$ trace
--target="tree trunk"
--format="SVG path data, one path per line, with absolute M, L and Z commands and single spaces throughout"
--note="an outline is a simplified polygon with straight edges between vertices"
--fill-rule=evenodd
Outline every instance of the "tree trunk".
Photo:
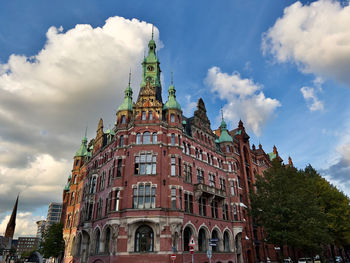
M 280 247 L 280 262 L 283 263 L 284 259 L 284 255 L 283 244 L 281 244 Z

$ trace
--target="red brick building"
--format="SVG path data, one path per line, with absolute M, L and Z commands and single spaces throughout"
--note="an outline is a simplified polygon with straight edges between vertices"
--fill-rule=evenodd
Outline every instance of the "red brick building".
M 270 158 L 279 158 L 276 147 L 270 155 L 266 154 L 260 144 L 257 149 L 250 145 L 249 138 L 241 121 L 236 129 L 228 131 L 224 119 L 217 130 L 212 131 L 203 100 L 199 99 L 197 109 L 192 117 L 185 117 L 176 99 L 175 88 L 172 82 L 168 90 L 169 94 L 166 104 L 162 102 L 159 62 L 155 52 L 156 45 L 153 39 L 148 44 L 148 55 L 143 62 L 143 76 L 140 91 L 135 104 L 132 97 L 133 93 L 130 84 L 125 91 L 124 101 L 117 110 L 115 127 L 111 130 L 104 131 L 102 118 L 98 125 L 96 136 L 88 145 L 85 137 L 79 150 L 75 155 L 72 175 L 64 192 L 64 211 L 62 220 L 65 225 L 64 234 L 66 243 L 65 262 L 78 261 L 85 262 L 171 262 L 170 255 L 174 253 L 176 257 L 175 262 L 192 262 L 188 244 L 192 235 L 195 241 L 195 262 L 209 262 L 206 250 L 212 250 L 212 262 L 257 262 L 275 258 L 276 254 L 272 247 L 264 244 L 262 231 L 254 226 L 247 214 L 249 203 L 248 193 L 255 181 L 255 174 L 261 174 L 270 164 Z M 209 247 L 210 239 L 217 240 L 216 246 Z

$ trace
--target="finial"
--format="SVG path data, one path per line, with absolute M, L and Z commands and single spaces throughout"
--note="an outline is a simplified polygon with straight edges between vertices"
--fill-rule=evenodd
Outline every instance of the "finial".
M 221 105 L 221 109 L 222 121 L 224 120 L 223 111 L 223 107 Z
M 130 88 L 131 80 L 131 69 L 130 67 L 129 78 L 129 83 L 128 84 Z
M 87 137 L 87 133 L 88 125 L 86 125 L 85 133 L 85 137 Z
M 153 41 L 154 31 L 154 25 L 152 23 L 152 39 Z
M 173 85 L 173 72 L 171 72 L 171 85 Z

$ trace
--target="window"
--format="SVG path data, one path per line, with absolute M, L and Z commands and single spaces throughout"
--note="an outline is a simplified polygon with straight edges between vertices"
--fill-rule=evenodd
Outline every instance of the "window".
M 236 221 L 238 221 L 237 207 L 235 204 L 233 207 L 233 213 L 235 222 Z
M 179 158 L 178 161 L 178 169 L 179 175 L 181 178 L 181 169 L 182 171 L 181 164 L 181 158 Z
M 175 144 L 175 135 L 173 132 L 171 135 L 171 145 L 174 146 Z
M 197 169 L 197 183 L 204 183 L 204 171 L 203 171 L 199 169 Z
M 115 190 L 114 193 L 114 201 L 115 199 L 114 204 L 114 209 L 112 210 L 116 211 L 119 211 L 120 195 L 120 191 L 119 190 Z
M 214 239 L 218 239 L 218 234 L 216 230 L 214 230 L 213 229 L 211 238 Z M 213 252 L 218 252 L 218 246 L 213 246 L 212 249 Z
M 185 182 L 190 183 L 192 183 L 192 167 L 188 164 L 184 164 L 184 172 Z
M 226 191 L 226 183 L 224 178 L 220 178 L 220 190 Z
M 133 208 L 143 209 L 154 208 L 155 208 L 155 190 L 156 190 L 155 186 L 151 186 L 150 184 L 140 184 L 139 183 L 138 188 L 133 188 Z
M 100 185 L 99 190 L 102 191 L 104 189 L 105 183 L 106 172 L 104 171 L 103 171 L 101 176 L 100 179 Z
M 96 191 L 96 176 L 92 177 L 92 178 L 90 182 L 90 189 L 89 193 L 92 194 L 90 193 L 95 193 Z
M 223 214 L 223 218 L 224 220 L 228 220 L 228 205 L 227 204 L 223 204 L 222 208 Z
M 234 181 L 230 181 L 230 187 L 231 195 L 234 196 L 235 194 Z
M 201 149 L 199 152 L 199 160 L 203 160 L 203 153 Z
M 228 162 L 228 168 L 229 172 L 232 172 L 232 163 L 230 162 Z
M 237 177 L 238 187 L 241 187 L 241 180 L 239 176 Z
M 146 112 L 144 111 L 142 111 L 142 120 L 146 120 Z
M 230 246 L 229 237 L 228 231 L 225 231 L 224 234 L 223 243 L 224 247 L 224 251 L 227 252 L 231 251 L 230 250 Z
M 71 214 L 68 214 L 66 224 L 66 228 L 70 228 L 71 220 Z
M 183 147 L 182 152 L 185 153 L 186 153 L 186 144 L 187 143 L 183 142 Z
M 152 140 L 153 144 L 157 143 L 157 134 L 155 131 L 152 136 Z
M 119 146 L 122 147 L 124 146 L 124 137 L 122 134 L 120 137 L 120 141 Z
M 143 144 L 151 144 L 151 136 L 150 132 L 144 132 L 143 135 Z
M 95 236 L 95 254 L 98 254 L 100 250 L 100 232 L 101 231 L 97 230 Z
M 229 145 L 226 145 L 226 152 L 230 152 L 230 150 Z
M 156 155 L 152 155 L 151 153 L 146 153 L 148 154 L 140 154 L 140 156 L 136 156 L 135 159 L 135 168 L 134 173 L 136 174 L 145 175 L 156 174 Z
M 185 212 L 189 213 L 193 213 L 193 195 L 191 194 L 186 193 L 184 194 L 185 202 Z
M 150 227 L 146 225 L 142 225 L 136 230 L 135 237 L 135 252 L 152 252 L 153 250 L 154 242 L 154 238 L 153 231 Z
M 79 160 L 76 160 L 76 161 L 75 165 L 78 166 L 79 164 Z
M 126 123 L 126 117 L 127 116 L 123 115 L 121 117 L 121 123 L 124 124 Z
M 198 160 L 199 158 L 199 151 L 196 147 L 195 151 L 195 155 Z
M 186 153 L 186 154 L 190 154 L 190 148 L 191 148 L 190 144 L 187 144 Z
M 172 209 L 176 209 L 177 208 L 176 201 L 176 188 L 171 188 L 171 207 Z
M 198 236 L 198 250 L 204 252 L 207 250 L 207 240 L 205 231 L 202 227 L 199 231 Z
M 104 252 L 108 254 L 110 253 L 110 248 L 109 250 L 110 244 L 111 232 L 109 226 L 106 230 L 105 239 L 104 246 L 105 244 L 104 251 Z
M 175 116 L 176 115 L 172 114 L 170 116 L 170 122 L 175 122 Z
M 151 111 L 149 111 L 149 120 L 153 120 L 153 112 Z
M 71 198 L 70 202 L 71 200 L 70 205 L 73 205 L 75 200 L 74 201 L 75 196 L 75 192 L 72 192 L 71 197 Z
M 199 200 L 199 215 L 204 216 L 206 216 L 206 199 L 202 197 L 200 197 Z
M 214 218 L 218 218 L 218 212 L 217 201 L 215 200 L 214 199 L 211 203 L 211 209 L 212 217 Z
M 176 159 L 175 157 L 171 157 L 171 176 L 175 176 L 176 174 Z
M 236 162 L 234 162 L 233 166 L 233 170 L 236 171 L 238 170 L 238 167 Z
M 179 209 L 182 210 L 182 191 L 183 190 L 179 189 Z
M 118 159 L 117 166 L 117 172 L 116 177 L 121 177 L 122 173 L 122 159 Z
M 189 251 L 189 244 L 192 234 L 191 228 L 187 226 L 184 230 L 184 251 Z
M 139 133 L 137 133 L 136 138 L 136 144 L 141 144 L 141 134 Z
M 209 186 L 214 187 L 216 187 L 215 180 L 215 175 L 213 174 L 209 174 Z

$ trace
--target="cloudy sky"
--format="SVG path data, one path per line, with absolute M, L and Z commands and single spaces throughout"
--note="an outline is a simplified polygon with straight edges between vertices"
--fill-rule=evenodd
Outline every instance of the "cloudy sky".
M 71 170 L 73 156 L 88 125 L 88 138 L 94 138 L 98 120 L 102 116 L 106 129 L 113 126 L 116 110 L 120 104 L 128 81 L 128 71 L 132 70 L 132 87 L 136 98 L 140 83 L 142 59 L 154 25 L 159 57 L 161 62 L 164 101 L 172 70 L 178 99 L 186 116 L 190 116 L 200 97 L 204 98 L 213 129 L 219 126 L 221 107 L 230 128 L 235 128 L 241 118 L 247 128 L 253 144 L 261 143 L 266 151 L 271 152 L 274 143 L 285 160 L 290 155 L 298 168 L 304 168 L 309 162 L 328 179 L 350 196 L 350 71 L 350 8 L 347 1 L 320 0 L 316 1 L 232 0 L 216 1 L 118 1 L 114 0 L 66 1 L 30 1 L 4 0 L 0 5 L 0 235 L 4 232 L 16 195 L 20 193 L 16 235 L 30 235 L 36 232 L 35 221 L 46 217 L 48 202 L 61 200 L 63 187 Z

